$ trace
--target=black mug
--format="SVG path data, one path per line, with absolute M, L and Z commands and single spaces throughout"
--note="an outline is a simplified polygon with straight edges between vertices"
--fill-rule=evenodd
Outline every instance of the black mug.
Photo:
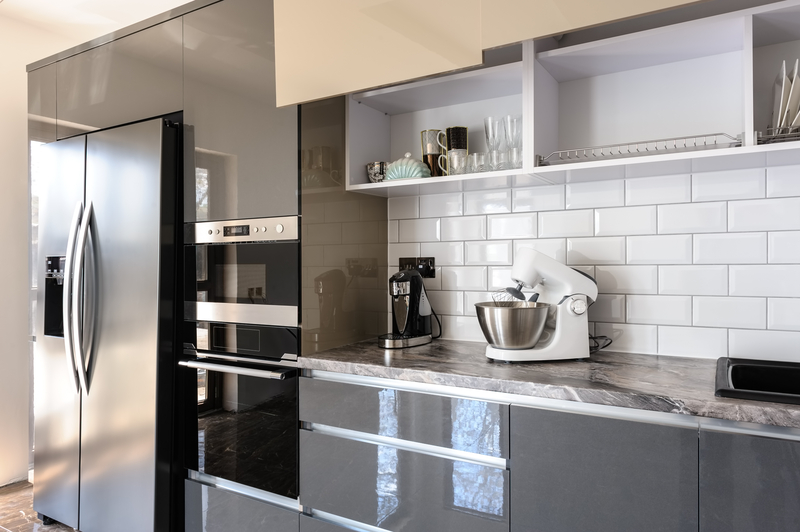
M 445 132 L 440 132 L 437 140 L 440 146 L 445 149 L 444 153 L 448 153 L 450 150 L 457 149 L 463 149 L 468 151 L 468 128 L 463 126 L 453 126 L 447 128 Z M 443 144 L 442 139 L 444 135 L 446 143 Z

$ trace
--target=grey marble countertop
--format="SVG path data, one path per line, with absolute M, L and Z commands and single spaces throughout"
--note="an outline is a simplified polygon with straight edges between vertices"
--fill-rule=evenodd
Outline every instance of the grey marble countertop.
M 793 405 L 714 397 L 714 386 L 716 360 L 604 352 L 592 355 L 589 359 L 566 361 L 514 363 L 492 362 L 484 356 L 484 343 L 438 340 L 428 345 L 408 349 L 386 350 L 379 347 L 376 340 L 369 340 L 298 358 L 300 368 L 392 379 L 595 404 L 683 414 L 788 427 L 800 428 L 800 405 Z

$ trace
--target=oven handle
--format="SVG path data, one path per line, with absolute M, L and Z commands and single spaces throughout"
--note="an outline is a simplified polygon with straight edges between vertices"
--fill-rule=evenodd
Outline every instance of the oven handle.
M 284 380 L 287 373 L 294 371 L 294 369 L 283 372 L 263 370 L 248 368 L 243 368 L 210 363 L 201 362 L 192 360 L 181 360 L 178 365 L 194 369 L 202 369 L 226 373 L 278 380 Z

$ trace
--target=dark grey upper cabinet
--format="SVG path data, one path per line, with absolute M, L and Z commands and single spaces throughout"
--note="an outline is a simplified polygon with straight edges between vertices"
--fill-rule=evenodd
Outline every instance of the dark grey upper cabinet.
M 58 139 L 85 132 L 179 111 L 183 108 L 182 81 L 182 23 L 180 19 L 174 19 L 57 62 Z
M 28 73 L 28 126 L 29 140 L 41 142 L 51 142 L 56 140 L 56 64 L 51 64 Z
M 275 103 L 275 80 L 273 4 L 270 0 L 226 0 L 184 16 L 185 120 L 188 129 L 185 141 L 186 194 L 185 221 L 217 220 L 298 214 L 298 149 L 297 110 L 295 106 L 277 109 Z
M 698 527 L 697 505 L 698 497 L 697 471 L 698 463 L 697 430 L 522 407 L 511 405 L 511 532 L 670 532 L 696 531 Z
M 700 435 L 700 532 L 795 532 L 800 530 L 800 442 L 737 434 L 732 434 L 701 430 Z

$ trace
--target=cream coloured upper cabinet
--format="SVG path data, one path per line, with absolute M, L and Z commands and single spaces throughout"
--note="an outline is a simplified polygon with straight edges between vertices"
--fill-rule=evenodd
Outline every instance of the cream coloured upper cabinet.
M 601 24 L 694 3 L 699 0 L 499 0 L 482 0 L 481 24 L 482 48 L 487 49 L 521 41 L 555 35 Z
M 482 63 L 481 26 L 481 0 L 298 0 L 274 0 L 275 28 L 277 105 L 281 106 L 320 99 L 476 65 Z

